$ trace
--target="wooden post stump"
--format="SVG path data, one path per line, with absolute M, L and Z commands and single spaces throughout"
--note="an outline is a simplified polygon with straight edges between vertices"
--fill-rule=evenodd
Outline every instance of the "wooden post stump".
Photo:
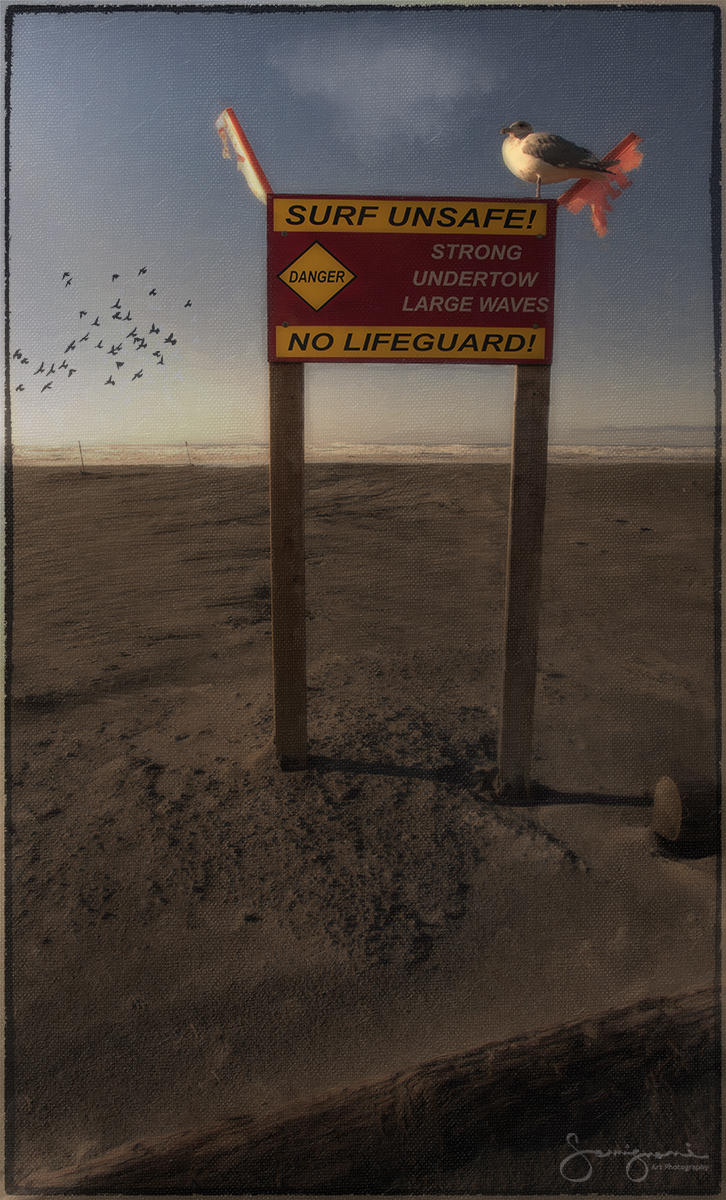
M 653 793 L 652 828 L 664 840 L 678 847 L 708 846 L 717 844 L 719 825 L 718 789 L 713 781 L 700 776 L 674 774 L 659 778 Z

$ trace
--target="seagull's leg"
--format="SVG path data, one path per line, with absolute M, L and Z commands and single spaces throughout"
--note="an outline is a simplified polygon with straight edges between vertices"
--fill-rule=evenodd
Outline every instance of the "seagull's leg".
M 536 198 L 539 199 L 541 198 L 541 176 L 537 175 Z

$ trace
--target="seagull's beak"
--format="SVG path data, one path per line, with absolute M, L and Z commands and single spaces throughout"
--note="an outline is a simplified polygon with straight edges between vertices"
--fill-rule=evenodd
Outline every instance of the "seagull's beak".
M 510 132 L 510 127 L 504 127 L 500 129 L 500 135 L 509 134 Z

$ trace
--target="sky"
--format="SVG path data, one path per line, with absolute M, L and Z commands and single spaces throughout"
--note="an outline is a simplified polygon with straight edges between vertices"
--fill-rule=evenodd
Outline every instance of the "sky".
M 308 6 L 251 8 L 241 4 L 232 11 L 37 11 L 15 13 L 11 30 L 9 215 L 10 351 L 10 382 L 13 443 L 40 447 L 85 442 L 262 442 L 268 437 L 265 209 L 224 157 L 213 123 L 223 108 L 233 107 L 275 191 L 293 193 L 530 198 L 534 189 L 508 173 L 501 156 L 501 126 L 521 118 L 603 154 L 631 130 L 642 137 L 643 163 L 612 210 L 605 238 L 596 237 L 587 211 L 558 216 L 551 438 L 580 442 L 601 427 L 671 427 L 712 426 L 715 418 L 710 176 L 712 168 L 714 8 L 512 7 L 378 8 Z M 508 365 L 314 364 L 306 366 L 306 437 L 312 442 L 481 443 L 509 438 L 515 368 Z M 138 326 L 141 333 L 155 326 L 163 362 L 125 336 Z M 97 315 L 102 346 L 79 342 Z M 543 188 L 544 197 L 556 197 L 567 185 Z

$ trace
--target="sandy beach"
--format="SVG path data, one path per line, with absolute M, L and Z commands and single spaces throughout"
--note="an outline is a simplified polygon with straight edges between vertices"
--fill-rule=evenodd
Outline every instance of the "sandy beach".
M 716 855 L 669 853 L 650 832 L 650 789 L 662 773 L 715 772 L 713 466 L 705 462 L 601 462 L 551 463 L 549 474 L 533 774 L 548 792 L 527 808 L 498 803 L 492 791 L 499 697 L 508 479 L 507 463 L 313 463 L 307 467 L 307 605 L 310 765 L 303 773 L 280 773 L 272 755 L 267 476 L 265 466 L 210 466 L 20 467 L 14 470 L 9 830 L 9 1141 L 11 1179 L 88 1159 L 128 1139 L 154 1136 L 234 1115 L 270 1113 L 285 1103 L 413 1068 L 422 1062 L 639 1001 L 715 984 L 717 932 Z M 564 1130 L 553 1147 L 506 1146 L 428 1188 L 484 1192 L 500 1189 L 508 1160 L 519 1162 L 518 1188 L 559 1191 Z M 714 1079 L 689 1084 L 681 1136 L 715 1151 Z M 713 1191 L 713 1176 L 673 1177 L 658 1184 L 665 1191 Z

